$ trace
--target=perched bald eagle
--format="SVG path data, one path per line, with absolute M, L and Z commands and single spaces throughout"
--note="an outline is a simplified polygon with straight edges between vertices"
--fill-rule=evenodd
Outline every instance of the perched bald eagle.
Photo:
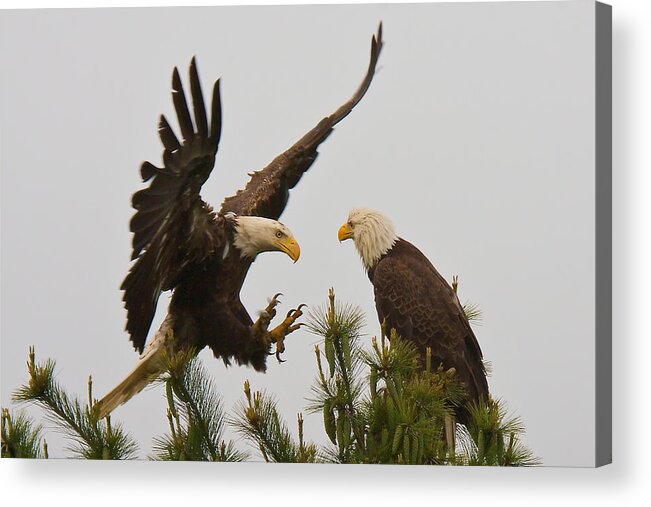
M 300 327 L 294 322 L 302 315 L 301 306 L 294 310 L 274 329 L 268 330 L 278 302 L 276 294 L 255 323 L 240 301 L 240 291 L 252 262 L 261 252 L 282 251 L 296 262 L 301 251 L 290 230 L 277 221 L 288 201 L 290 191 L 318 157 L 317 147 L 331 134 L 335 125 L 348 115 L 365 94 L 372 80 L 383 43 L 381 23 L 377 35 L 372 38 L 370 60 L 366 75 L 354 96 L 332 114 L 323 119 L 292 146 L 263 169 L 253 173 L 246 187 L 224 201 L 218 214 L 200 198 L 199 191 L 213 169 L 221 131 L 221 112 L 219 80 L 213 86 L 211 116 L 208 120 L 195 60 L 191 62 L 189 75 L 192 106 L 191 114 L 177 69 L 172 74 L 172 96 L 182 136 L 178 139 L 165 117 L 161 116 L 158 130 L 164 148 L 162 168 L 145 161 L 140 169 L 143 180 L 150 186 L 133 194 L 132 204 L 136 211 L 130 223 L 133 234 L 133 265 L 121 286 L 127 314 L 126 329 L 135 348 L 142 354 L 136 366 L 126 379 L 95 405 L 95 413 L 102 418 L 144 388 L 160 371 L 161 353 L 171 334 L 174 338 L 174 348 L 192 348 L 197 351 L 207 346 L 228 365 L 233 358 L 239 365 L 249 365 L 259 371 L 264 371 L 271 344 L 275 342 L 277 355 L 284 350 L 283 337 Z M 174 290 L 167 316 L 157 334 L 145 345 L 160 294 L 168 290 Z
M 420 250 L 407 241 L 397 236 L 390 220 L 379 212 L 369 209 L 352 209 L 346 222 L 338 230 L 339 241 L 352 238 L 374 289 L 376 309 L 380 323 L 384 323 L 387 331 L 394 329 L 404 339 L 413 343 L 424 358 L 427 346 L 431 348 L 433 365 L 442 364 L 445 369 L 455 367 L 458 379 L 465 385 L 470 402 L 487 401 L 489 393 L 482 351 L 455 292 Z M 460 422 L 464 422 L 464 410 L 457 414 Z

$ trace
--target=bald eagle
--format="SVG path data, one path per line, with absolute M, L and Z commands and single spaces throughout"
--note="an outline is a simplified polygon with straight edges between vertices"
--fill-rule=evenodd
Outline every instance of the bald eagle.
M 130 223 L 133 239 L 132 258 L 135 262 L 121 285 L 127 316 L 126 329 L 134 346 L 142 355 L 128 377 L 95 405 L 94 410 L 100 419 L 144 388 L 161 371 L 161 356 L 169 336 L 173 336 L 175 348 L 199 350 L 207 346 L 228 365 L 233 358 L 239 365 L 249 365 L 258 371 L 265 371 L 271 344 L 275 342 L 277 357 L 284 349 L 283 338 L 301 326 L 295 322 L 302 315 L 301 306 L 289 312 L 284 320 L 274 329 L 268 329 L 278 303 L 278 295 L 274 296 L 255 323 L 240 300 L 240 290 L 251 265 L 258 254 L 270 251 L 283 251 L 295 262 L 299 257 L 300 249 L 290 230 L 277 221 L 288 201 L 289 193 L 317 158 L 319 145 L 331 134 L 335 125 L 348 115 L 365 94 L 373 78 L 377 61 L 383 44 L 381 23 L 377 35 L 372 38 L 369 66 L 364 79 L 352 98 L 320 122 L 287 150 L 278 156 L 265 168 L 252 174 L 245 188 L 225 199 L 218 213 L 200 198 L 199 191 L 213 169 L 221 131 L 221 111 L 219 79 L 213 87 L 210 120 L 206 112 L 195 59 L 191 61 L 189 74 L 192 114 L 177 69 L 172 72 L 172 96 L 181 133 L 179 140 L 164 116 L 160 117 L 158 132 L 164 148 L 162 168 L 144 161 L 140 175 L 149 186 L 133 194 L 132 205 L 136 211 Z M 145 345 L 160 294 L 169 290 L 173 291 L 166 318 L 155 336 Z
M 378 211 L 367 209 L 353 209 L 337 233 L 340 241 L 352 239 L 374 288 L 375 303 L 379 321 L 385 325 L 387 331 L 393 329 L 404 339 L 413 343 L 424 359 L 427 347 L 431 348 L 432 365 L 442 364 L 445 369 L 455 368 L 459 380 L 464 384 L 470 401 L 478 403 L 482 400 L 487 401 L 489 393 L 482 351 L 455 292 L 420 250 L 409 242 L 397 236 L 390 220 Z M 460 410 L 457 416 L 461 423 L 466 419 L 465 410 Z

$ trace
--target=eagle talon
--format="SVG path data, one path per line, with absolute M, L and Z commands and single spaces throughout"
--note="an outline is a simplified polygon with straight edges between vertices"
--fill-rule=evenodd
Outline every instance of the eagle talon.
M 280 324 L 270 331 L 266 332 L 265 343 L 276 343 L 276 349 L 275 354 L 278 362 L 286 362 L 280 358 L 280 354 L 285 351 L 284 341 L 285 337 L 306 324 L 302 323 L 296 323 L 296 320 L 303 315 L 302 308 L 307 305 L 301 304 L 296 308 L 290 310 L 287 314 L 285 319 Z
M 284 338 L 283 336 L 279 336 L 276 342 L 276 350 L 274 354 L 275 354 L 276 358 L 279 363 L 285 362 L 287 361 L 280 359 L 280 354 L 284 352 L 285 350 L 284 342 Z M 289 329 L 288 328 L 287 334 L 289 333 Z
M 276 293 L 269 301 L 267 307 L 261 311 L 258 319 L 254 324 L 254 335 L 259 336 L 265 347 L 270 346 L 271 340 L 268 330 L 269 325 L 277 313 L 276 310 L 276 306 L 280 303 L 279 298 L 283 293 Z
M 282 296 L 282 293 L 277 293 L 272 297 L 267 306 L 265 310 L 270 316 L 271 314 L 271 319 L 276 316 L 276 311 L 275 307 L 280 303 L 279 297 Z
M 300 304 L 297 308 L 293 309 L 292 309 L 287 313 L 286 318 L 288 318 L 292 317 L 296 314 L 300 314 L 298 316 L 302 315 L 303 313 L 301 310 L 302 308 L 307 306 L 307 304 Z

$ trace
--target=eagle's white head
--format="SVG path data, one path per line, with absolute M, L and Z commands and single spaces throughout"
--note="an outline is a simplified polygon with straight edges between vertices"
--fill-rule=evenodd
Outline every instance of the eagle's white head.
M 367 270 L 371 268 L 380 257 L 388 252 L 394 245 L 398 239 L 391 221 L 386 216 L 379 212 L 368 208 L 356 208 L 349 212 L 347 222 L 342 225 L 338 232 L 339 242 L 352 238 L 364 265 Z
M 235 224 L 234 245 L 239 250 L 242 257 L 249 258 L 255 258 L 258 254 L 263 252 L 278 251 L 285 252 L 295 263 L 300 255 L 300 248 L 291 231 L 283 224 L 275 220 L 253 216 L 238 216 L 234 218 Z

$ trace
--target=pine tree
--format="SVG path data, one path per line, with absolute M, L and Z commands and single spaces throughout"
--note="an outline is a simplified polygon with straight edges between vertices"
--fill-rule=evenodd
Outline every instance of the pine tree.
M 92 415 L 92 377 L 88 382 L 88 404 L 84 403 L 66 393 L 56 381 L 54 377 L 55 362 L 49 359 L 43 363 L 36 363 L 34 347 L 30 347 L 27 366 L 29 375 L 29 382 L 17 389 L 12 399 L 20 403 L 34 403 L 45 410 L 46 418 L 55 424 L 71 439 L 72 443 L 68 450 L 71 451 L 72 457 L 90 459 L 127 459 L 136 457 L 137 443 L 118 425 L 112 425 L 109 417 L 102 421 L 98 421 Z M 31 426 L 31 434 L 36 439 L 40 434 L 40 426 Z M 5 442 L 5 434 L 3 430 L 3 453 Z
M 157 381 L 165 387 L 169 433 L 154 439 L 151 460 L 243 461 L 250 457 L 223 438 L 226 425 L 231 425 L 241 437 L 258 449 L 262 458 L 268 462 L 314 463 L 320 462 L 514 466 L 535 465 L 541 463 L 521 441 L 524 427 L 519 418 L 507 416 L 504 402 L 492 399 L 485 405 L 469 405 L 470 420 L 466 426 L 456 425 L 456 445 L 452 444 L 445 430 L 455 411 L 468 398 L 454 370 L 432 365 L 430 350 L 422 359 L 414 346 L 392 331 L 389 335 L 382 328 L 379 340 L 373 337 L 370 347 L 363 347 L 360 340 L 365 318 L 360 309 L 336 302 L 332 288 L 326 306 L 311 313 L 307 328 L 323 340 L 315 348 L 316 372 L 307 411 L 322 414 L 324 431 L 331 443 L 322 448 L 303 439 L 303 414 L 297 415 L 298 435 L 296 439 L 278 411 L 273 394 L 252 390 L 248 380 L 244 385 L 244 397 L 230 418 L 226 415 L 214 384 L 193 351 L 172 352 L 171 348 L 164 353 L 164 371 Z M 30 347 L 28 363 L 29 381 L 14 393 L 14 400 L 20 403 L 35 403 L 44 409 L 46 417 L 62 429 L 72 441 L 72 457 L 92 459 L 131 459 L 136 457 L 136 442 L 109 418 L 99 421 L 93 416 L 92 378 L 88 383 L 88 402 L 84 403 L 66 393 L 54 378 L 55 363 L 51 360 L 36 364 L 34 350 Z M 47 446 L 42 437 L 42 428 L 20 412 L 14 415 L 2 409 L 2 457 L 47 458 Z M 477 306 L 466 304 L 463 308 L 475 319 L 481 316 Z
M 299 442 L 295 442 L 286 424 L 279 415 L 276 406 L 276 401 L 271 395 L 258 391 L 251 393 L 250 385 L 247 380 L 244 385 L 245 402 L 241 403 L 236 411 L 236 417 L 231 421 L 233 425 L 242 436 L 259 449 L 263 458 L 266 462 L 313 463 L 323 461 L 315 445 L 311 443 L 305 444 L 303 436 L 303 418 L 301 413 L 297 415 Z
M 469 427 L 456 425 L 456 447 L 450 450 L 445 435 L 445 423 L 467 396 L 453 369 L 431 368 L 431 351 L 426 352 L 425 365 L 420 364 L 419 354 L 412 344 L 401 339 L 394 331 L 388 338 L 383 330 L 379 341 L 373 338 L 370 350 L 359 346 L 364 317 L 360 310 L 349 305 L 337 305 L 331 288 L 327 307 L 310 314 L 309 330 L 323 338 L 323 343 L 315 347 L 317 373 L 308 410 L 323 414 L 324 429 L 332 445 L 322 450 L 311 447 L 316 460 L 338 463 L 378 463 L 525 466 L 539 464 L 539 460 L 519 440 L 524 430 L 518 418 L 507 418 L 502 402 L 492 400 L 485 406 L 471 406 Z M 247 438 L 258 445 L 265 460 L 296 462 L 296 446 L 283 423 L 279 419 L 274 399 L 259 391 L 251 397 L 249 384 L 244 385 L 247 403 L 240 408 L 245 415 L 240 420 L 240 425 Z M 475 318 L 481 316 L 476 307 L 470 306 Z
M 158 460 L 185 461 L 245 461 L 246 454 L 236 450 L 232 442 L 225 442 L 223 437 L 226 421 L 221 402 L 212 380 L 205 371 L 193 350 L 172 353 L 169 349 L 164 355 L 165 372 L 161 379 L 165 386 L 167 401 L 167 417 L 170 429 L 169 433 L 154 440 L 154 453 L 152 458 Z

